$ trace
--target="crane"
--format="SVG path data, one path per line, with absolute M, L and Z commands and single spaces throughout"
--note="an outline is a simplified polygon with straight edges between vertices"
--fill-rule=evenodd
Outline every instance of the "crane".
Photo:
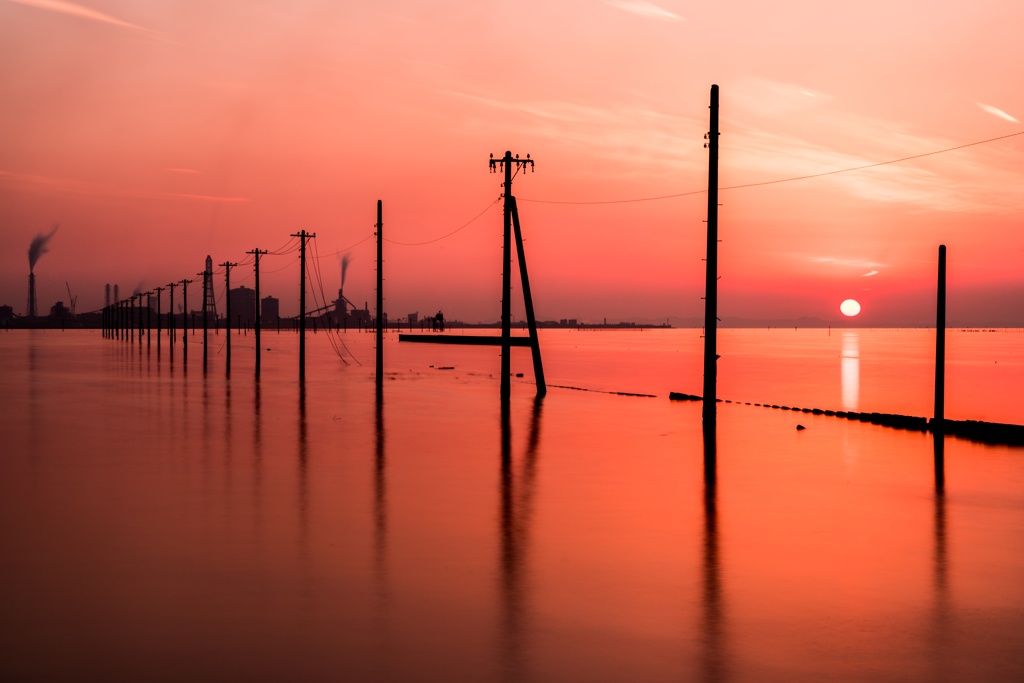
M 66 285 L 69 297 L 69 307 L 71 316 L 75 316 L 77 298 L 71 294 L 70 287 L 66 280 Z

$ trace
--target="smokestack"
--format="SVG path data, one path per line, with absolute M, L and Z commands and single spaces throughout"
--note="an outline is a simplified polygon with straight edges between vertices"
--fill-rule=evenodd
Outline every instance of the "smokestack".
M 27 316 L 33 318 L 37 316 L 37 307 L 34 272 L 30 272 L 29 279 L 29 286 L 27 310 Z
M 108 282 L 105 287 L 105 307 L 109 307 L 111 304 L 111 286 Z
M 114 284 L 113 294 L 113 298 L 114 302 L 118 302 L 120 301 L 119 292 L 119 286 L 116 284 Z

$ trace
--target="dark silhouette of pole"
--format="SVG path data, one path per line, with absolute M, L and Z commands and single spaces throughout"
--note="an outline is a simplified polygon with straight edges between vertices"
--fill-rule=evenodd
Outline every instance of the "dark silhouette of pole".
M 135 336 L 135 295 L 133 294 L 130 298 L 130 312 L 129 316 L 130 336 L 130 342 L 134 344 Z
M 546 395 L 546 386 L 542 364 L 539 342 L 527 269 L 516 200 L 511 197 L 513 225 L 516 239 L 517 253 L 520 269 L 524 299 L 531 342 L 531 347 L 537 393 L 538 397 Z
M 261 323 L 259 273 L 259 266 L 260 256 L 269 253 L 265 250 L 255 249 L 245 253 L 254 254 L 255 292 L 255 326 L 254 330 L 255 336 L 255 373 L 257 377 L 260 375 L 261 361 L 260 333 Z M 302 365 L 302 361 L 300 361 L 300 366 Z M 302 373 L 300 369 L 300 378 Z M 300 355 L 302 351 L 300 347 Z
M 936 336 L 935 390 L 933 428 L 942 431 L 944 419 L 944 381 L 946 308 L 946 245 L 939 245 L 937 300 Z
M 139 311 L 138 312 L 138 329 L 140 347 L 143 341 L 143 327 L 142 304 L 142 296 L 141 292 L 138 296 Z
M 146 329 L 147 347 L 151 345 L 151 293 L 153 292 L 146 292 L 147 303 L 146 312 Z
M 382 244 L 383 240 L 382 233 L 382 200 L 377 201 L 377 221 L 375 225 L 377 240 L 377 319 L 376 342 L 376 382 L 378 387 L 382 387 L 384 374 L 383 365 L 383 305 Z
M 164 288 L 162 287 L 154 288 L 157 293 L 157 313 L 156 317 L 157 321 L 158 350 L 160 350 L 162 329 L 161 320 L 162 311 L 161 302 L 161 295 Z
M 170 288 L 169 315 L 168 332 L 173 354 L 173 347 L 176 325 L 174 317 L 174 288 L 179 284 L 171 282 L 168 286 Z
M 705 146 L 709 149 L 706 276 L 703 406 L 703 419 L 706 425 L 714 425 L 716 418 L 717 343 L 717 254 L 718 232 L 717 220 L 719 128 L 719 86 L 713 85 L 711 89 L 710 108 L 710 131 L 706 136 L 707 142 Z
M 226 316 L 225 320 L 226 340 L 226 371 L 228 375 L 230 374 L 231 360 L 231 348 L 230 325 L 231 308 L 230 303 L 230 268 L 237 265 L 237 263 L 226 262 L 221 264 L 225 269 Z M 258 352 L 258 344 L 257 346 L 257 354 Z
M 202 309 L 203 325 L 203 365 L 204 373 L 207 368 L 208 352 L 208 304 L 209 274 L 205 269 L 201 274 L 203 278 L 203 305 Z
M 498 165 L 505 174 L 503 186 L 504 207 L 503 216 L 503 268 L 502 291 L 502 351 L 500 396 L 507 399 L 510 395 L 510 380 L 511 370 L 510 365 L 511 337 L 510 333 L 511 317 L 510 311 L 511 297 L 511 241 L 513 204 L 512 187 L 512 166 L 515 165 L 517 171 L 527 165 L 534 166 L 528 154 L 526 160 L 519 160 L 518 155 L 513 159 L 511 151 L 507 151 L 502 159 L 495 160 L 491 154 L 489 167 L 493 173 Z
M 306 245 L 306 241 L 308 237 L 315 237 L 315 233 L 309 234 L 304 229 L 298 234 L 294 234 L 290 236 L 300 237 L 300 303 L 299 326 L 299 381 L 304 381 L 305 375 L 304 371 L 305 361 L 305 281 L 306 269 L 305 265 Z
M 187 359 L 187 339 L 188 335 L 187 324 L 188 317 L 187 296 L 187 284 L 191 283 L 191 280 L 183 279 L 180 283 L 183 287 L 183 354 L 185 359 Z

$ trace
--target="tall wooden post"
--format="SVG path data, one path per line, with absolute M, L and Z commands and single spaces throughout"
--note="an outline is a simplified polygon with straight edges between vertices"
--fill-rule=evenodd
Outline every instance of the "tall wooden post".
M 718 230 L 717 221 L 719 125 L 719 86 L 713 85 L 711 89 L 710 114 L 710 131 L 707 135 L 706 146 L 709 150 L 706 275 L 705 312 L 704 380 L 703 387 L 703 419 L 706 427 L 714 426 L 716 418 L 717 346 L 717 256 Z
M 230 376 L 231 360 L 231 348 L 230 325 L 231 310 L 230 301 L 230 268 L 238 264 L 229 261 L 219 265 L 225 266 L 225 287 L 226 309 L 225 325 L 226 335 L 226 374 Z M 259 347 L 257 343 L 257 354 Z
M 305 265 L 306 253 L 306 242 L 308 237 L 315 237 L 315 233 L 307 233 L 304 229 L 298 234 L 294 234 L 290 236 L 300 237 L 300 301 L 299 324 L 299 378 L 300 382 L 304 381 L 305 375 L 304 371 L 305 363 L 305 286 L 306 267 Z M 260 302 L 257 301 L 257 308 Z
M 205 269 L 202 273 L 203 279 L 203 306 L 202 310 L 203 322 L 203 365 L 204 373 L 207 368 L 208 354 L 208 297 L 210 284 L 209 279 L 209 274 Z
M 511 258 L 512 174 L 512 156 L 510 151 L 506 151 L 503 161 L 505 176 L 503 187 L 504 198 L 503 223 L 503 243 L 502 262 L 503 266 L 502 283 L 502 345 L 500 394 L 502 398 L 510 398 L 510 376 L 511 372 L 510 361 L 511 350 L 510 333 L 510 316 L 511 282 L 510 278 Z
M 376 344 L 376 382 L 378 387 L 382 387 L 384 374 L 383 365 L 383 333 L 384 329 L 383 318 L 383 303 L 382 248 L 382 200 L 377 201 L 377 220 L 376 224 L 377 248 L 377 309 Z
M 160 350 L 162 329 L 161 318 L 162 313 L 161 298 L 163 287 L 154 288 L 157 293 L 157 313 L 156 317 L 157 321 L 158 351 Z
M 935 385 L 933 429 L 941 431 L 943 427 L 944 415 L 944 373 L 945 351 L 946 305 L 946 245 L 939 245 L 937 300 Z

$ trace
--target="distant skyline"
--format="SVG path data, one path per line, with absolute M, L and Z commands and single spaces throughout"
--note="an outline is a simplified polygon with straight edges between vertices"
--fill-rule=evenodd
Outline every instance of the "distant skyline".
M 717 82 L 722 92 L 721 185 L 726 186 L 812 174 L 924 153 L 1024 130 L 1024 92 L 1019 88 L 1024 4 L 1003 1 L 834 5 L 808 1 L 772 3 L 599 0 L 502 4 L 459 2 L 176 2 L 0 0 L 0 303 L 26 308 L 29 244 L 61 224 L 35 267 L 40 312 L 66 297 L 67 280 L 82 312 L 101 307 L 107 282 L 127 293 L 194 276 L 210 253 L 215 263 L 243 260 L 245 250 L 279 248 L 296 229 L 316 231 L 326 297 L 334 299 L 341 279 L 336 252 L 371 235 L 377 199 L 383 200 L 386 237 L 405 244 L 433 240 L 463 225 L 499 197 L 501 178 L 486 171 L 488 154 L 532 154 L 537 170 L 515 179 L 538 318 L 596 320 L 688 318 L 702 315 L 705 196 L 613 205 L 562 205 L 527 202 L 631 199 L 705 189 L 708 89 Z M 949 320 L 971 325 L 1024 324 L 1024 135 L 923 159 L 831 177 L 721 192 L 720 317 L 842 319 L 838 304 L 851 297 L 864 305 L 857 322 L 865 326 L 933 325 L 936 247 L 949 247 Z M 449 318 L 490 321 L 500 316 L 501 210 L 496 206 L 452 237 L 418 247 L 385 242 L 385 310 L 393 316 L 443 309 Z M 297 313 L 299 272 L 291 254 L 264 260 L 260 293 L 280 298 L 282 316 Z M 374 246 L 371 238 L 354 247 L 344 293 L 354 302 L 374 301 Z M 251 268 L 238 268 L 231 284 L 252 286 Z M 522 317 L 518 289 L 512 312 Z

